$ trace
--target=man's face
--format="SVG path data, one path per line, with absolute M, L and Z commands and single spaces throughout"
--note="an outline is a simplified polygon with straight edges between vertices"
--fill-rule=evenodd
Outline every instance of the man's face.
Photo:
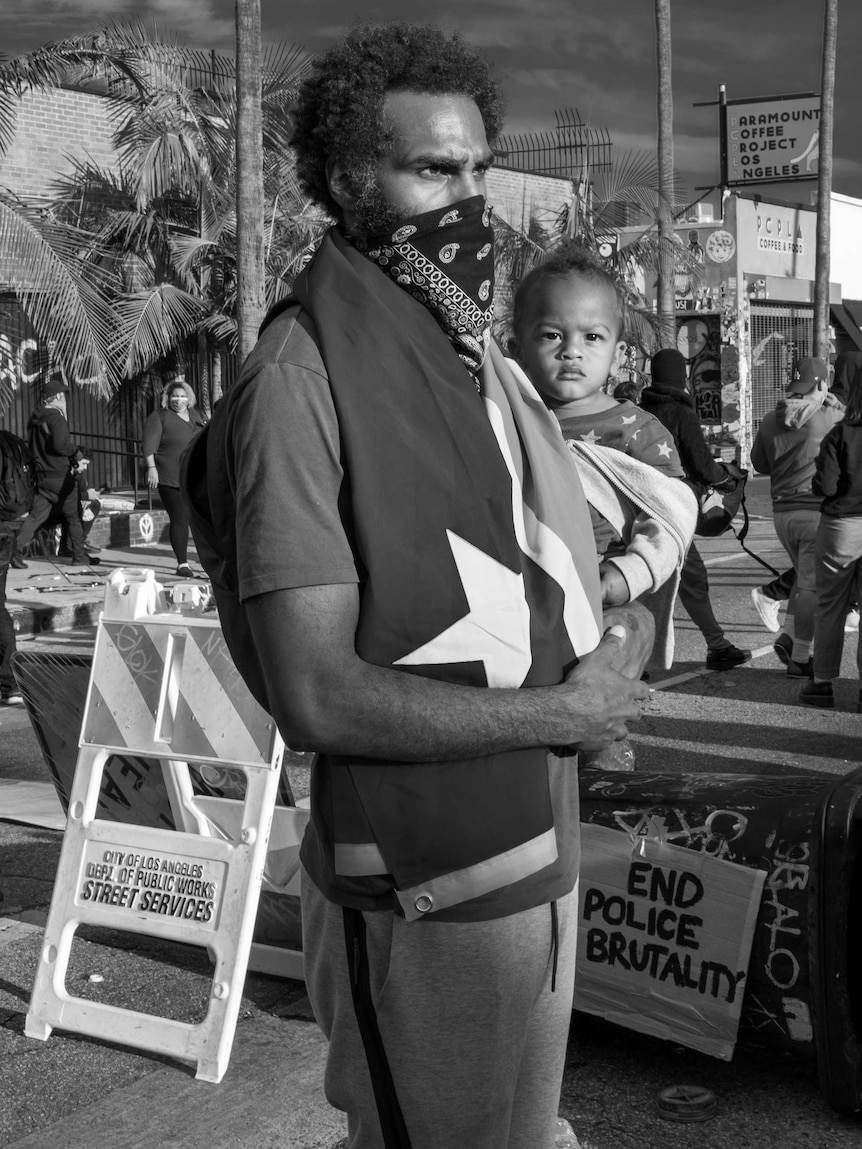
M 384 106 L 384 123 L 391 142 L 380 160 L 361 177 L 350 179 L 336 164 L 332 178 L 333 194 L 343 211 L 348 231 L 369 236 L 393 228 L 406 218 L 485 193 L 485 175 L 492 159 L 479 109 L 469 97 L 457 95 L 436 95 L 407 91 L 388 93 Z

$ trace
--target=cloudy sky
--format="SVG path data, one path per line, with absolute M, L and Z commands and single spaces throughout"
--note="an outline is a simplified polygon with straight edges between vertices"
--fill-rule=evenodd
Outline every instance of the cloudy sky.
M 508 134 L 553 129 L 555 109 L 578 108 L 581 118 L 608 130 L 616 149 L 655 149 L 655 72 L 653 4 L 648 0 L 426 0 L 367 0 L 363 5 L 342 0 L 262 0 L 263 39 L 290 42 L 315 53 L 332 43 L 355 19 L 429 21 L 460 32 L 494 61 L 509 97 Z M 717 109 L 693 105 L 717 99 L 718 86 L 725 83 L 729 100 L 819 91 L 824 0 L 678 0 L 673 5 L 674 132 L 677 168 L 690 194 L 695 186 L 715 184 L 719 174 Z M 135 17 L 156 21 L 192 47 L 233 51 L 233 3 L 229 0 L 2 0 L 3 34 L 0 50 L 10 57 L 64 36 L 92 31 L 109 20 Z M 833 190 L 862 198 L 862 149 L 859 126 L 862 92 L 859 50 L 862 40 L 862 4 L 857 0 L 839 2 Z M 782 195 L 807 200 L 812 184 L 797 184 L 794 189 L 782 184 Z

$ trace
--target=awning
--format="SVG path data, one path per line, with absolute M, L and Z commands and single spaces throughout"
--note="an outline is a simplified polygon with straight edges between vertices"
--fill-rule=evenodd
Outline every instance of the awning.
M 839 325 L 847 336 L 855 345 L 858 350 L 862 351 L 862 301 L 844 299 L 842 304 L 830 304 L 830 309 L 832 320 Z

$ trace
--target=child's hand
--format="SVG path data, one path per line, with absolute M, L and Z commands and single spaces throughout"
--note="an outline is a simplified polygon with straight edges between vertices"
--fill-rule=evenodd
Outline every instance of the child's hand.
M 603 605 L 610 606 L 622 605 L 628 602 L 630 598 L 629 589 L 624 577 L 616 566 L 611 562 L 603 562 L 599 567 L 601 592 Z

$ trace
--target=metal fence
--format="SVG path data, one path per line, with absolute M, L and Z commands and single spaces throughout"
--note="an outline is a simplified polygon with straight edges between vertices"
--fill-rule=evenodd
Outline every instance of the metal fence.
M 813 354 L 813 305 L 776 303 L 758 301 L 751 304 L 751 371 L 752 435 L 756 432 L 764 416 L 775 408 L 777 402 L 784 394 L 794 359 Z

